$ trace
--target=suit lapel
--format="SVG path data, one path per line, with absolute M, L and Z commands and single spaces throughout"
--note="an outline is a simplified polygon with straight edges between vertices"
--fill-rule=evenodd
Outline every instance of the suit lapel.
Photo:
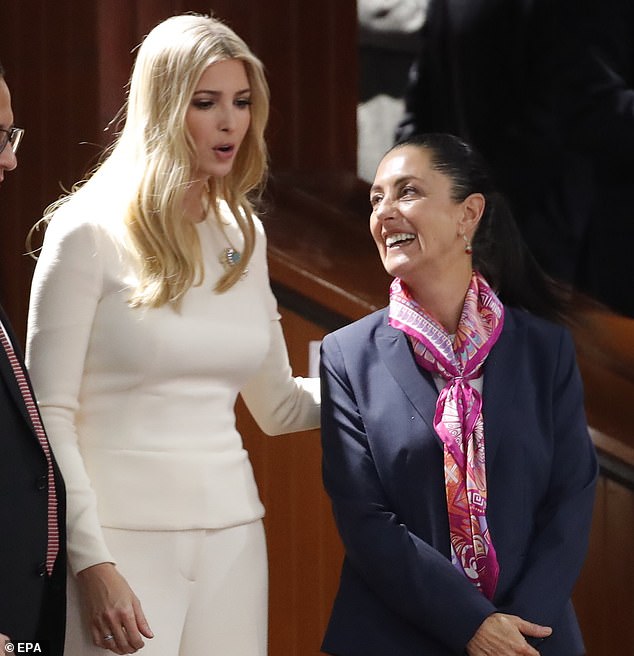
M 484 366 L 483 407 L 484 426 L 486 445 L 486 456 L 488 467 L 492 467 L 499 444 L 512 420 L 512 408 L 517 394 L 516 355 L 521 339 L 512 313 L 506 308 L 504 328 L 497 342 L 491 351 Z M 387 324 L 387 309 L 383 317 L 383 322 L 376 332 L 376 343 L 379 354 L 390 373 L 433 433 L 437 436 L 433 424 L 438 394 L 433 379 L 429 373 L 420 369 L 414 359 L 406 335 Z M 438 443 L 442 445 L 439 436 Z
M 3 380 L 10 395 L 23 416 L 29 427 L 33 430 L 32 423 L 21 392 L 18 385 L 13 369 L 4 348 L 0 344 L 0 376 Z M 12 331 L 7 318 L 1 306 L 0 307 L 0 319 L 21 362 L 21 356 L 19 348 L 17 346 L 16 338 Z
M 406 336 L 403 332 L 393 328 L 387 324 L 387 310 L 385 310 L 383 323 L 376 331 L 376 343 L 379 354 L 387 368 L 404 393 L 435 436 L 436 434 L 433 423 L 438 392 L 430 374 L 420 369 L 415 361 Z M 441 444 L 439 436 L 438 443 Z
M 517 389 L 517 353 L 520 348 L 521 334 L 518 330 L 513 316 L 509 310 L 505 308 L 504 328 L 497 342 L 489 354 L 484 367 L 483 404 L 483 413 L 487 468 L 492 467 L 498 447 L 508 426 L 512 424 L 512 411 L 513 405 L 516 401 Z

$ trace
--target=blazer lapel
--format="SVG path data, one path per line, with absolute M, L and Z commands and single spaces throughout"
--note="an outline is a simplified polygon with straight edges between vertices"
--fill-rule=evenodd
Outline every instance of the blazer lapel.
M 506 429 L 512 422 L 511 411 L 517 395 L 517 378 L 515 374 L 516 355 L 520 339 L 512 313 L 506 310 L 504 328 L 497 342 L 491 351 L 484 366 L 483 405 L 484 428 L 486 444 L 486 455 L 488 466 L 492 466 L 498 447 Z M 414 359 L 407 338 L 403 332 L 388 326 L 386 309 L 383 322 L 376 332 L 376 343 L 379 354 L 390 373 L 433 433 L 437 435 L 433 425 L 438 393 L 431 374 L 420 369 Z M 442 446 L 442 442 L 438 436 L 438 443 Z
M 21 392 L 18 385 L 12 366 L 4 349 L 0 343 L 0 376 L 3 380 L 10 395 L 19 409 L 29 427 L 33 430 L 32 423 Z M 19 359 L 21 358 L 20 351 L 16 344 L 16 340 L 15 336 L 12 332 L 9 322 L 1 307 L 0 308 L 0 320 L 6 331 Z
M 506 308 L 503 330 L 497 342 L 489 354 L 484 365 L 483 398 L 483 413 L 486 455 L 487 466 L 492 467 L 499 443 L 504 437 L 505 430 L 513 421 L 511 415 L 517 392 L 517 377 L 515 369 L 517 361 L 516 355 L 520 346 L 519 342 L 520 338 L 513 316 Z
M 512 409 L 517 393 L 517 377 L 515 373 L 516 360 L 515 355 L 520 347 L 520 338 L 513 315 L 507 309 L 503 331 L 487 358 L 484 368 L 483 395 L 483 413 L 487 464 L 492 467 L 498 447 L 506 429 L 512 422 Z M 438 393 L 431 374 L 420 369 L 414 360 L 407 338 L 403 332 L 393 328 L 387 322 L 387 310 L 385 310 L 382 324 L 376 330 L 376 343 L 379 354 L 390 373 L 433 433 L 437 435 L 433 425 Z M 438 442 L 442 447 L 442 442 L 438 436 Z
M 376 333 L 376 343 L 379 354 L 387 368 L 417 411 L 433 433 L 436 434 L 433 424 L 438 393 L 432 378 L 429 373 L 420 369 L 416 363 L 412 353 L 406 336 L 403 332 L 393 328 L 387 324 L 387 309 L 384 314 L 384 321 Z M 442 444 L 439 437 L 438 442 Z

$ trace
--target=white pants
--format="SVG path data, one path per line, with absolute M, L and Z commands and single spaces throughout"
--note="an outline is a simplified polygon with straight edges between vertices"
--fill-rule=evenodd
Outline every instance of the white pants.
M 155 638 L 145 640 L 145 647 L 139 652 L 140 656 L 267 656 L 267 638 L 268 573 L 265 540 L 262 521 L 225 529 L 174 531 L 136 531 L 105 528 L 104 535 L 121 574 L 125 577 L 140 601 Z M 94 645 L 85 621 L 81 614 L 76 580 L 71 575 L 69 583 L 68 613 L 65 656 L 105 656 L 112 653 Z

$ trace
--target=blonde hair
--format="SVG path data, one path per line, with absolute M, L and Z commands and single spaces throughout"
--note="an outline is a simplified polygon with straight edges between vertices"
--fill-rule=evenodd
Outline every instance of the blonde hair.
M 267 171 L 267 156 L 264 134 L 269 112 L 269 91 L 262 65 L 245 44 L 231 29 L 215 18 L 194 14 L 173 16 L 157 25 L 147 36 L 139 48 L 131 78 L 125 112 L 125 124 L 115 143 L 90 178 L 46 210 L 45 219 L 49 219 L 61 205 L 72 204 L 73 197 L 94 203 L 99 202 L 123 215 L 125 239 L 139 266 L 139 282 L 130 301 L 131 305 L 155 307 L 178 302 L 190 287 L 201 283 L 204 273 L 201 251 L 194 223 L 184 220 L 184 197 L 196 157 L 194 145 L 186 127 L 185 117 L 197 84 L 204 70 L 211 64 L 233 59 L 243 61 L 250 86 L 250 124 L 230 173 L 223 178 L 211 178 L 207 186 L 209 204 L 219 216 L 221 200 L 226 202 L 242 233 L 244 245 L 240 261 L 218 280 L 215 291 L 224 292 L 237 282 L 247 267 L 254 248 L 255 230 L 250 194 L 261 190 Z

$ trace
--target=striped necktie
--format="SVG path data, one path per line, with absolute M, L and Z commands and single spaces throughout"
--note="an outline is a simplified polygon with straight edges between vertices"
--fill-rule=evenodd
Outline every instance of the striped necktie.
M 48 533 L 46 561 L 47 574 L 51 575 L 59 549 L 59 535 L 56 494 L 51 451 L 32 392 L 27 381 L 24 369 L 17 357 L 3 326 L 0 323 L 0 340 L 11 365 L 18 385 L 39 442 L 45 455 L 47 463 L 48 493 L 48 506 L 47 523 Z

